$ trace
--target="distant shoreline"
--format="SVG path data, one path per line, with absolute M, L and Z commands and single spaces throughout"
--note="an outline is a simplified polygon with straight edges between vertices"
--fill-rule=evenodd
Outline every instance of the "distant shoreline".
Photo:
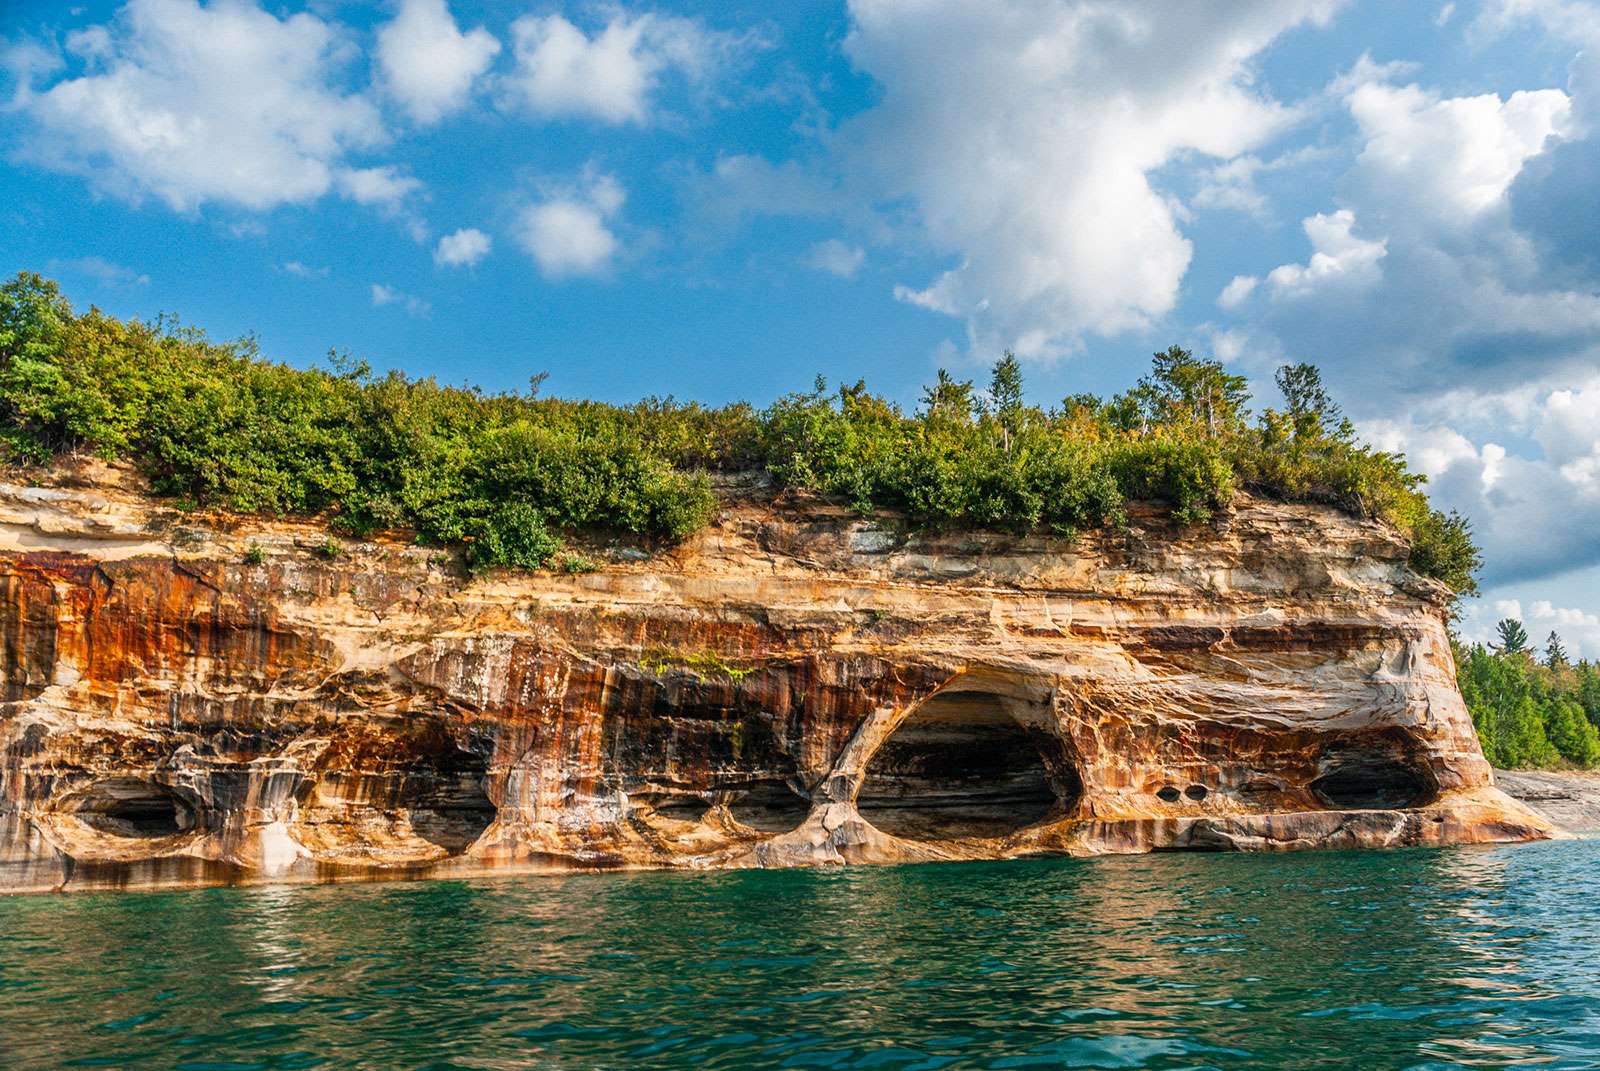
M 1512 771 L 1496 769 L 1495 776 L 1497 786 L 1509 795 L 1547 816 L 1572 834 L 1586 837 L 1600 835 L 1600 771 L 1545 771 L 1523 770 Z

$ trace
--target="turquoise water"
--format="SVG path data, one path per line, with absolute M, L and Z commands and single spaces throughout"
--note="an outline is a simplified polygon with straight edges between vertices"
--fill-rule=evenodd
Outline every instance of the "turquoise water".
M 1243 856 L 1198 855 L 778 872 L 603 874 L 473 881 L 0 898 L 0 1067 L 245 1068 L 1031 1068 L 1392 1068 L 1600 1066 L 1600 840 L 1509 848 Z

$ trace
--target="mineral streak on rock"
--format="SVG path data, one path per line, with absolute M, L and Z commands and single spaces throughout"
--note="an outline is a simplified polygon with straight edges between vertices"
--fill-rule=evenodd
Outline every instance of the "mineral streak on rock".
M 335 559 L 315 554 L 325 535 L 309 526 L 177 513 L 106 480 L 0 489 L 0 889 L 17 890 L 613 867 L 751 867 L 1199 849 L 1286 849 L 1511 841 L 1557 835 L 1550 822 L 1496 790 L 1455 685 L 1438 586 L 1408 570 L 1404 545 L 1387 527 L 1323 508 L 1244 501 L 1217 525 L 1174 531 L 1153 512 L 1075 540 L 983 533 L 918 533 L 821 503 L 729 488 L 719 522 L 678 548 L 588 547 L 605 565 L 591 574 L 466 576 L 436 552 L 396 542 L 351 544 Z

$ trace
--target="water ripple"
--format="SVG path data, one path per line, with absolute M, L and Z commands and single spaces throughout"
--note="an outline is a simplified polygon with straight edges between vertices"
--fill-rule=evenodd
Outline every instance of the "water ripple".
M 1597 1067 L 1600 1056 L 1600 963 L 1588 952 L 1600 927 L 1600 841 L 1489 849 L 1112 859 L 784 872 L 674 873 L 0 899 L 0 1066 L 19 1069 L 73 1067 L 222 1069 L 357 1068 L 1330 1068 Z

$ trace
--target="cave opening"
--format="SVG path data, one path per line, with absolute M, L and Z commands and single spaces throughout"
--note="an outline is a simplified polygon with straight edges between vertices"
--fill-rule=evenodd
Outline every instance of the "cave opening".
M 1425 803 L 1435 794 L 1433 783 L 1413 764 L 1388 752 L 1341 751 L 1324 759 L 1324 772 L 1309 786 L 1321 801 L 1333 808 L 1349 810 L 1380 810 L 1409 808 Z
M 135 778 L 115 778 L 94 784 L 80 799 L 74 809 L 76 816 L 90 827 L 100 832 L 131 839 L 168 837 L 191 830 L 195 827 L 195 810 L 181 795 L 167 786 Z
M 729 813 L 737 822 L 761 832 L 781 833 L 790 831 L 798 827 L 810 813 L 811 803 L 809 798 L 797 791 L 787 779 L 770 778 L 739 786 L 730 786 L 727 805 Z
M 989 692 L 951 691 L 938 694 L 923 704 L 885 741 L 869 763 L 857 800 L 859 814 L 878 829 L 894 836 L 918 840 L 1002 837 L 1070 807 L 1082 792 L 1079 777 L 1060 740 L 1015 718 L 1010 710 L 1023 701 Z
M 486 759 L 473 752 L 451 747 L 426 756 L 411 765 L 402 776 L 399 792 L 401 805 L 407 810 L 412 829 L 420 837 L 454 854 L 462 852 L 480 837 L 496 818 L 497 808 L 487 793 L 488 771 Z

